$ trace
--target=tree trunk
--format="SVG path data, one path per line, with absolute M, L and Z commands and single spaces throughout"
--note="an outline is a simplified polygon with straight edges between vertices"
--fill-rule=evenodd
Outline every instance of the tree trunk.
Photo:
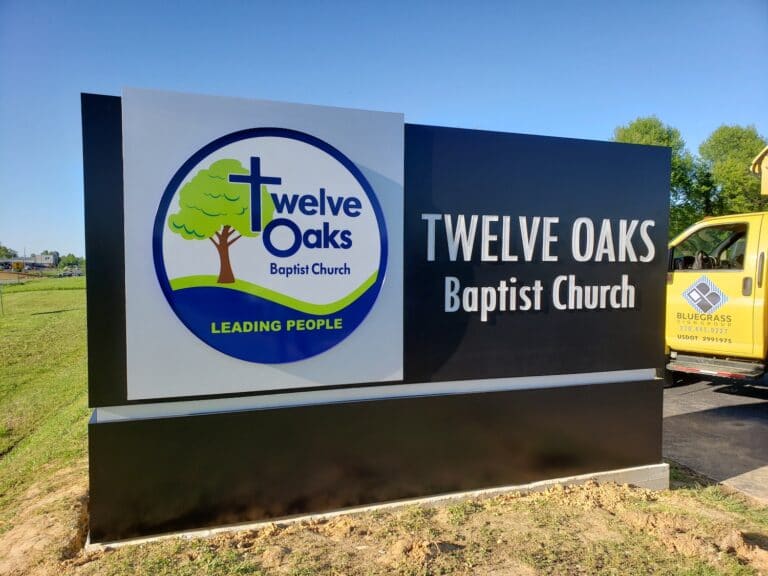
M 235 280 L 230 261 L 229 251 L 229 247 L 232 242 L 228 242 L 233 230 L 230 226 L 225 225 L 221 232 L 216 233 L 218 243 L 214 241 L 220 260 L 220 270 L 217 283 L 222 284 L 235 282 Z
M 234 283 L 235 279 L 233 273 L 230 261 L 229 252 L 229 246 L 226 242 L 222 242 L 217 248 L 220 260 L 220 270 L 217 282 L 221 284 L 228 283 Z

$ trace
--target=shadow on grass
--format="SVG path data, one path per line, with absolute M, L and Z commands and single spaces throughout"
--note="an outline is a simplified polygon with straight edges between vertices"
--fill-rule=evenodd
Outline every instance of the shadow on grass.
M 56 314 L 71 311 L 75 311 L 80 309 L 78 308 L 73 308 L 69 309 L 63 309 L 51 311 L 38 312 L 30 314 L 31 315 L 41 315 Z

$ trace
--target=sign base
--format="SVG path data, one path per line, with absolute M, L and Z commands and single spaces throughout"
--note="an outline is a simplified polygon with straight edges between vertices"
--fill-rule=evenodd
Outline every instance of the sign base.
M 524 494 L 543 491 L 555 486 L 562 485 L 573 486 L 593 482 L 600 484 L 614 483 L 630 485 L 651 490 L 664 490 L 669 488 L 669 463 L 658 464 L 548 480 L 518 485 L 404 500 L 368 506 L 363 506 L 330 512 L 277 519 L 277 523 L 284 526 L 298 523 L 325 520 L 340 516 L 415 505 L 423 505 L 466 498 L 488 497 L 508 493 L 517 493 Z M 103 550 L 107 547 L 112 548 L 145 544 L 176 538 L 205 538 L 220 534 L 257 530 L 273 524 L 275 520 L 258 522 L 242 523 L 208 529 L 182 531 L 147 537 L 108 542 L 92 543 L 89 535 L 85 548 L 85 552 L 94 552 Z
M 90 475 L 90 525 L 92 542 L 106 542 L 177 531 L 288 517 L 406 499 L 530 483 L 536 481 L 661 463 L 661 427 L 653 425 L 662 418 L 662 380 L 557 388 L 381 400 L 178 417 L 94 423 L 89 425 Z

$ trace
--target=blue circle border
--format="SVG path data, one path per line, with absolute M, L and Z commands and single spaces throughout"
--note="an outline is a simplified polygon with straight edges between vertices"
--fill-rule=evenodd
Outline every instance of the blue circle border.
M 335 147 L 316 137 L 300 131 L 274 127 L 265 127 L 240 130 L 215 139 L 197 151 L 178 169 L 163 192 L 155 217 L 152 242 L 154 266 L 159 283 L 165 297 L 175 314 L 188 330 L 207 345 L 232 358 L 241 359 L 213 346 L 198 336 L 179 313 L 174 305 L 169 280 L 165 271 L 162 244 L 164 226 L 170 204 L 178 188 L 190 171 L 209 155 L 225 146 L 245 139 L 267 137 L 285 138 L 302 142 L 321 150 L 339 162 L 354 176 L 365 192 L 373 208 L 379 230 L 381 249 L 380 261 L 377 280 L 369 290 L 375 290 L 374 303 L 377 298 L 385 277 L 388 257 L 388 238 L 382 209 L 372 187 L 356 164 Z M 276 364 L 300 361 L 323 353 L 331 349 L 343 341 L 345 337 L 326 349 L 297 360 L 269 363 L 246 360 L 254 363 L 265 364 Z M 374 305 L 361 318 L 361 324 Z

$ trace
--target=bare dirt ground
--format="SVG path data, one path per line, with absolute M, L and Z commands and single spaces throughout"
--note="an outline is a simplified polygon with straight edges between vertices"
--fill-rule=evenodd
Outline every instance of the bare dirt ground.
M 695 484 L 700 479 L 688 472 L 681 489 L 657 492 L 619 485 L 556 487 L 540 493 L 471 498 L 345 515 L 330 519 L 278 524 L 199 539 L 177 538 L 154 543 L 84 552 L 86 487 L 84 470 L 80 465 L 26 491 L 11 528 L 0 535 L 0 575 L 169 574 L 282 574 L 296 576 L 315 574 L 504 574 L 768 574 L 768 508 L 756 506 L 715 486 L 706 487 Z
M 29 279 L 36 279 L 40 277 L 40 274 L 36 274 L 18 273 L 7 271 L 0 270 L 0 281 L 23 281 Z
M 72 469 L 58 471 L 52 478 L 35 485 L 26 491 L 18 502 L 8 530 L 0 531 L 0 575 L 41 575 L 57 573 L 59 562 L 75 556 L 81 552 L 87 535 L 87 488 L 86 463 L 82 462 Z

